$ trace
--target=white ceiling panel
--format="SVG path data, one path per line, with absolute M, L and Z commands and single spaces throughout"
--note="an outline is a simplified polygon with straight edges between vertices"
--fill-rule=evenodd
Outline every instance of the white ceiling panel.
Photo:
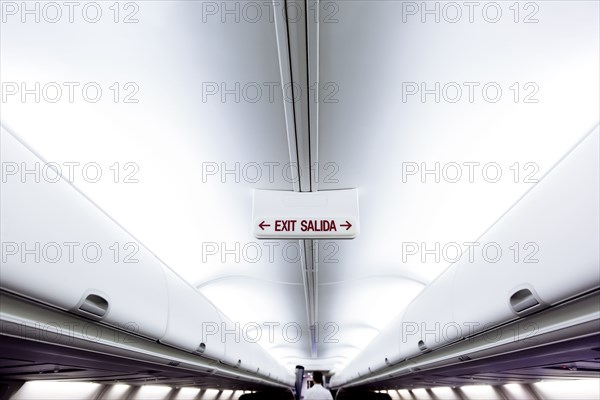
M 31 89 L 39 85 L 39 100 L 34 94 L 7 96 L 2 103 L 2 124 L 49 162 L 56 162 L 69 177 L 68 165 L 75 162 L 71 182 L 185 279 L 194 285 L 237 322 L 291 321 L 305 325 L 299 248 L 297 243 L 255 240 L 251 235 L 252 188 L 291 190 L 295 176 L 291 176 L 275 35 L 273 24 L 267 17 L 255 23 L 223 23 L 204 2 L 143 1 L 131 8 L 120 2 L 120 22 L 115 24 L 112 3 L 101 3 L 102 18 L 92 24 L 76 12 L 72 24 L 65 13 L 58 23 L 47 22 L 43 15 L 39 24 L 29 15 L 29 23 L 22 23 L 19 14 L 1 25 L 1 82 Z M 96 167 L 83 171 L 83 167 L 94 162 L 103 175 L 94 183 Z M 273 343 L 264 343 L 267 348 L 287 343 L 279 333 Z M 305 357 L 310 345 L 292 344 Z M 241 314 L 235 312 L 241 304 L 248 304 Z M 128 14 L 136 23 L 122 23 Z M 96 86 L 103 91 L 95 103 Z M 74 87 L 71 101 L 68 88 Z M 62 91 L 59 100 L 56 85 Z
M 407 244 L 433 246 L 474 241 L 599 122 L 599 2 L 579 1 L 497 2 L 500 12 L 483 4 L 471 10 L 464 2 L 427 2 L 439 15 L 423 12 L 423 1 L 321 1 L 319 66 L 320 92 L 318 138 L 319 190 L 358 188 L 361 233 L 354 241 L 318 241 L 318 357 L 312 358 L 298 241 L 258 241 L 251 236 L 252 189 L 293 190 L 293 182 L 283 95 L 275 28 L 269 2 L 254 2 L 262 14 L 256 21 L 248 2 L 146 1 L 119 4 L 118 23 L 110 2 L 102 3 L 102 19 L 92 24 L 75 12 L 74 21 L 23 23 L 18 15 L 1 23 L 0 76 L 3 86 L 1 123 L 45 159 L 67 168 L 67 163 L 77 163 L 72 183 L 240 325 L 277 323 L 273 341 L 264 332 L 260 343 L 284 365 L 339 371 L 425 287 L 450 264 L 447 258 L 407 253 Z M 91 182 L 81 167 L 95 162 L 103 173 L 98 182 Z M 300 339 L 284 331 L 285 324 L 295 324 L 302 330 Z M 32 93 L 21 97 L 21 89 L 39 85 L 40 101 Z M 422 169 L 440 167 L 440 181 Z M 240 10 L 240 15 L 224 13 L 225 3 Z M 91 101 L 98 86 L 103 91 L 97 102 Z M 458 165 L 463 176 L 454 184 Z M 55 103 L 57 86 L 63 94 Z
M 394 297 L 413 296 L 419 291 L 407 290 L 416 281 L 427 283 L 439 275 L 451 262 L 455 253 L 428 255 L 422 250 L 459 243 L 473 242 L 533 185 L 526 178 L 538 179 L 599 122 L 599 59 L 598 2 L 520 2 L 517 24 L 513 2 L 497 2 L 503 15 L 495 22 L 494 6 L 482 11 L 486 1 L 473 10 L 470 23 L 469 8 L 462 3 L 381 1 L 338 1 L 328 22 L 321 23 L 320 80 L 335 85 L 336 93 L 320 104 L 319 163 L 333 163 L 332 174 L 319 181 L 319 190 L 359 187 L 360 191 L 361 235 L 357 240 L 340 243 L 340 265 L 320 266 L 320 315 L 326 315 L 343 326 L 353 327 L 381 310 L 386 317 L 372 324 L 379 330 L 404 308 L 405 301 L 393 302 Z M 379 277 L 388 277 L 387 294 L 363 296 L 373 288 L 386 286 L 371 282 Z M 422 175 L 423 168 L 434 169 L 437 162 L 440 172 L 439 183 L 433 174 Z M 406 246 L 418 245 L 417 254 L 411 254 Z M 462 176 L 456 183 L 456 165 L 460 165 Z M 425 6 L 440 13 L 424 14 Z M 472 183 L 469 177 L 469 165 L 474 165 Z M 355 300 L 370 306 L 356 308 Z M 463 14 L 456 20 L 456 4 Z M 499 97 L 493 92 L 497 86 L 503 91 Z M 503 174 L 494 182 L 497 169 Z M 463 94 L 458 100 L 457 85 Z M 495 162 L 485 172 L 482 167 Z M 471 102 L 469 87 L 474 87 Z M 423 89 L 431 91 L 422 98 Z M 486 84 L 489 92 L 481 91 Z

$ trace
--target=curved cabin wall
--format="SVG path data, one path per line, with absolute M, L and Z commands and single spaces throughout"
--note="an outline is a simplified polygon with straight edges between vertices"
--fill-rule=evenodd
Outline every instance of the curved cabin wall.
M 220 335 L 210 335 L 214 326 L 221 326 L 222 318 L 217 308 L 195 289 L 169 269 L 165 267 L 165 272 L 169 296 L 169 308 L 167 328 L 165 334 L 160 338 L 160 342 L 169 345 L 216 360 L 222 359 L 225 352 L 225 344 L 221 339 Z
M 294 383 L 293 375 L 282 366 L 265 350 L 257 343 L 252 341 L 244 336 L 239 328 L 227 317 L 221 314 L 223 325 L 219 327 L 219 331 L 216 336 L 222 340 L 225 344 L 225 352 L 220 361 L 225 364 L 250 373 L 255 373 L 263 376 L 283 383 L 291 387 Z
M 494 243 L 505 252 L 498 262 L 460 262 L 457 267 L 453 298 L 455 316 L 457 324 L 477 323 L 474 330 L 479 331 L 517 317 L 538 310 L 599 286 L 599 203 L 599 139 L 597 131 L 590 135 L 565 158 L 487 232 L 480 239 L 481 244 Z
M 0 268 L 2 289 L 148 338 L 173 347 L 232 366 L 243 360 L 239 367 L 246 372 L 275 380 L 290 386 L 294 383 L 291 375 L 258 344 L 238 341 L 231 342 L 223 340 L 220 334 L 222 323 L 233 325 L 211 302 L 171 270 L 116 223 L 62 178 L 53 183 L 43 179 L 27 179 L 23 183 L 19 176 L 9 176 L 2 183 L 1 197 L 2 261 Z M 30 168 L 36 164 L 43 165 L 42 161 L 6 131 L 2 130 L 1 137 L 2 162 Z M 216 335 L 210 335 L 212 325 L 219 327 Z M 119 257 L 115 258 L 115 242 L 120 248 Z M 127 259 L 127 247 L 136 251 Z M 82 250 L 87 247 L 89 251 L 84 257 Z M 63 251 L 58 257 L 57 248 Z M 74 248 L 72 255 L 67 252 Z
M 486 232 L 478 239 L 479 249 L 488 244 L 491 250 L 484 257 L 482 251 L 475 251 L 473 259 L 465 254 L 417 296 L 396 319 L 377 336 L 358 357 L 342 371 L 332 377 L 332 385 L 336 387 L 384 368 L 389 364 L 412 358 L 480 332 L 529 314 L 599 287 L 598 267 L 600 263 L 599 198 L 600 188 L 599 163 L 599 131 L 597 127 L 568 154 Z M 502 249 L 502 255 L 499 259 L 493 251 L 496 247 Z
M 11 176 L 2 183 L 1 202 L 3 261 L 1 266 L 2 288 L 62 309 L 153 339 L 160 339 L 166 331 L 169 307 L 168 292 L 162 265 L 151 253 L 141 246 L 125 231 L 62 178 L 54 183 L 29 176 L 23 182 L 20 176 Z M 42 161 L 10 135 L 2 131 L 2 163 L 16 163 L 20 168 L 44 165 Z M 129 246 L 136 252 L 129 260 L 123 246 Z M 121 250 L 116 254 L 115 245 Z

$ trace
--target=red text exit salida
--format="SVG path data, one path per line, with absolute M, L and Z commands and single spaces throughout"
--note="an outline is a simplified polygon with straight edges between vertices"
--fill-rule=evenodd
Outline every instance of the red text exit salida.
M 336 224 L 334 220 L 297 220 L 275 220 L 275 228 L 274 226 L 276 232 L 295 232 L 298 226 L 301 232 L 337 232 L 337 228 Z

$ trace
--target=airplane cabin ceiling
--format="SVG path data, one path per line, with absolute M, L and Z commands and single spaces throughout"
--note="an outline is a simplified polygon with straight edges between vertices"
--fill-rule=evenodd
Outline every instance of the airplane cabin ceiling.
M 0 45 L 0 80 L 30 85 L 58 82 L 64 91 L 60 102 L 22 100 L 17 95 L 2 101 L 1 124 L 49 162 L 99 163 L 105 178 L 93 184 L 74 174 L 73 184 L 183 278 L 195 286 L 232 320 L 242 325 L 278 323 L 273 338 L 265 333 L 259 342 L 284 365 L 338 371 L 366 346 L 422 289 L 450 265 L 447 259 L 403 254 L 404 243 L 448 244 L 474 241 L 534 184 L 523 178 L 533 171 L 537 180 L 599 123 L 599 2 L 584 1 L 541 1 L 534 10 L 521 1 L 518 23 L 508 3 L 500 2 L 503 18 L 492 24 L 476 8 L 470 23 L 464 4 L 460 21 L 448 22 L 455 14 L 442 14 L 440 21 L 406 9 L 408 1 L 320 1 L 319 68 L 320 89 L 318 137 L 319 190 L 359 188 L 361 233 L 356 240 L 318 242 L 318 306 L 319 340 L 316 358 L 312 357 L 298 241 L 258 241 L 251 234 L 252 189 L 293 190 L 282 86 L 275 26 L 268 14 L 272 7 L 256 1 L 264 16 L 256 21 L 212 11 L 225 3 L 192 1 L 137 1 L 136 24 L 116 23 L 108 16 L 93 24 L 76 17 L 74 22 L 25 24 L 9 18 L 2 25 Z M 457 184 L 428 175 L 405 175 L 408 167 L 461 166 L 476 162 L 473 183 L 464 175 Z M 81 89 L 87 82 L 102 88 L 102 97 L 95 104 L 83 99 Z M 502 178 L 491 184 L 481 170 L 490 162 L 501 167 Z M 135 163 L 135 183 L 124 183 L 125 163 Z M 71 103 L 64 82 L 79 82 Z M 283 329 L 288 323 L 302 328 L 301 338 Z M 110 166 L 120 163 L 120 180 L 116 183 Z M 114 101 L 114 82 L 120 90 L 118 103 Z M 433 90 L 439 82 L 439 91 L 423 95 L 421 89 Z M 493 93 L 498 86 L 503 91 L 496 102 Z M 515 162 L 520 173 L 517 183 L 514 178 Z M 458 86 L 463 96 L 455 101 Z M 539 22 L 524 23 L 526 16 Z

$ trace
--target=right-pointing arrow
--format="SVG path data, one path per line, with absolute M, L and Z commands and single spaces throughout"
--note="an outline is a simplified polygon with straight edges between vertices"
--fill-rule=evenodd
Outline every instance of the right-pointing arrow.
M 346 227 L 346 230 L 349 230 L 352 226 L 352 224 L 348 221 L 347 222 L 347 219 L 345 224 L 341 224 L 342 227 Z

